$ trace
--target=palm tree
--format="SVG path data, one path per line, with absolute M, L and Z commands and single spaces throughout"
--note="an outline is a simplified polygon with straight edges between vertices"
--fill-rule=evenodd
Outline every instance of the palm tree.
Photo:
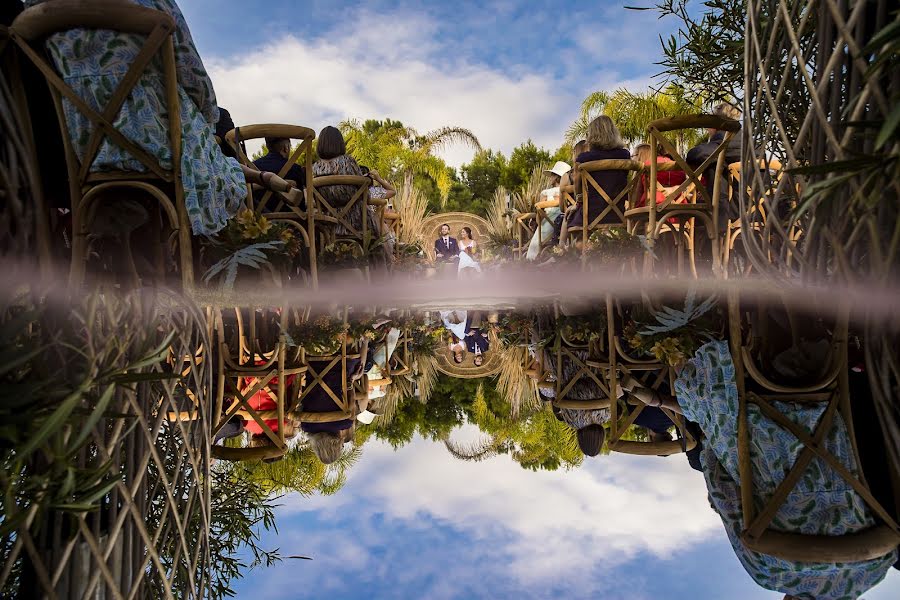
M 258 484 L 269 494 L 279 495 L 295 491 L 305 497 L 315 494 L 330 495 L 336 493 L 346 481 L 346 473 L 361 457 L 363 440 L 357 431 L 357 439 L 353 445 L 344 449 L 339 459 L 330 465 L 324 465 L 314 454 L 306 443 L 302 443 L 289 450 L 281 460 L 269 463 L 261 461 L 247 461 L 235 466 L 235 476 Z
M 354 156 L 358 162 L 378 171 L 388 179 L 401 180 L 407 176 L 424 175 L 432 179 L 440 192 L 442 203 L 446 200 L 452 185 L 451 168 L 434 153 L 452 144 L 463 143 L 477 150 L 482 150 L 477 138 L 470 130 L 459 127 L 444 127 L 422 134 L 398 121 L 387 119 L 383 121 L 369 120 L 361 123 L 357 120 L 344 120 L 339 126 L 346 140 L 348 152 Z
M 650 89 L 645 92 L 634 92 L 621 88 L 610 94 L 606 92 L 593 92 L 582 102 L 581 116 L 567 129 L 567 141 L 574 141 L 585 138 L 589 122 L 601 114 L 605 114 L 614 120 L 624 140 L 632 143 L 645 140 L 647 128 L 650 122 L 662 118 L 703 112 L 703 101 L 701 97 L 689 98 L 680 86 L 671 84 L 662 91 Z M 681 152 L 702 140 L 703 133 L 696 130 L 685 130 L 678 132 L 676 144 Z

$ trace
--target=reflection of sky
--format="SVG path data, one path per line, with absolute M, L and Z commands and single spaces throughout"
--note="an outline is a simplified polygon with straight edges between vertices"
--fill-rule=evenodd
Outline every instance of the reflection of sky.
M 615 454 L 586 461 L 579 470 L 531 473 L 504 456 L 473 464 L 452 458 L 443 446 L 418 438 L 396 452 L 374 439 L 367 443 L 344 488 L 332 497 L 283 497 L 278 517 L 279 534 L 264 534 L 263 547 L 280 549 L 282 554 L 313 555 L 314 561 L 288 561 L 269 569 L 257 568 L 237 584 L 238 598 L 391 598 L 554 597 L 744 599 L 781 597 L 758 587 L 745 573 L 733 553 L 717 516 L 709 507 L 702 475 L 690 469 L 684 457 L 654 458 Z M 896 599 L 900 594 L 900 575 L 892 570 L 887 581 L 865 596 L 869 600 Z M 454 438 L 474 438 L 470 426 L 454 433 Z

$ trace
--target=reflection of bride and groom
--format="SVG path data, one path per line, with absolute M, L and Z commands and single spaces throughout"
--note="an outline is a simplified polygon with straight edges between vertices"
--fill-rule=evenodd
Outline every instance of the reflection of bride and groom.
M 473 361 L 476 367 L 482 366 L 484 359 L 484 353 L 489 350 L 488 334 L 481 329 L 479 313 L 465 310 L 440 311 L 441 319 L 444 325 L 452 334 L 448 347 L 455 363 L 459 364 L 464 363 L 466 352 L 474 354 Z
M 444 273 L 452 269 L 452 265 L 456 265 L 457 277 L 462 278 L 481 272 L 481 267 L 476 259 L 477 253 L 477 244 L 473 237 L 471 227 L 462 227 L 459 233 L 459 239 L 452 237 L 449 224 L 444 223 L 440 228 L 440 237 L 435 241 L 434 246 L 436 261 Z

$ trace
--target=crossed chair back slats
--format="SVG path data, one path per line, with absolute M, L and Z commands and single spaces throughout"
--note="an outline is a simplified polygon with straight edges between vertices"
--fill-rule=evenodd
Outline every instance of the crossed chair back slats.
M 647 207 L 628 210 L 629 228 L 633 229 L 643 224 L 651 246 L 659 237 L 663 226 L 670 220 L 689 220 L 692 233 L 697 218 L 702 222 L 713 247 L 713 270 L 718 271 L 721 258 L 718 248 L 719 217 L 719 205 L 725 167 L 725 153 L 732 139 L 740 129 L 740 123 L 735 120 L 714 115 L 697 114 L 661 119 L 651 122 L 648 128 L 648 142 L 651 147 L 651 154 L 648 179 Z M 681 155 L 674 141 L 667 135 L 680 130 L 713 129 L 726 132 L 721 141 L 699 167 L 692 168 Z M 679 170 L 685 173 L 685 181 L 677 187 L 665 192 L 663 201 L 658 206 L 656 201 L 659 185 L 657 174 L 659 170 Z M 701 178 L 710 168 L 714 166 L 712 190 L 708 190 Z M 672 157 L 673 163 L 657 164 L 658 151 L 660 147 Z M 692 271 L 696 274 L 696 267 L 692 260 Z
M 611 398 L 606 378 L 603 371 L 608 368 L 608 358 L 603 347 L 595 341 L 580 343 L 570 340 L 560 331 L 555 336 L 552 349 L 555 356 L 555 396 L 552 403 L 555 407 L 582 410 L 609 408 Z M 599 392 L 600 397 L 589 400 L 578 399 L 568 396 L 579 381 L 584 381 L 589 385 L 594 385 Z M 569 364 L 575 368 L 567 376 L 566 372 Z M 558 304 L 555 308 L 557 320 L 560 314 Z M 587 355 L 583 359 L 579 354 Z
M 848 351 L 848 326 L 846 310 L 837 318 L 832 341 L 832 366 L 818 382 L 800 387 L 781 385 L 769 380 L 754 363 L 749 344 L 745 341 L 738 293 L 731 291 L 728 298 L 730 343 L 739 400 L 738 427 L 738 453 L 743 521 L 742 543 L 751 550 L 792 561 L 809 562 L 857 562 L 881 557 L 900 545 L 900 528 L 895 515 L 891 515 L 873 495 L 865 481 L 855 439 L 849 394 Z M 813 535 L 775 531 L 770 528 L 772 521 L 814 458 L 819 458 L 836 472 L 865 502 L 879 523 L 862 531 L 839 536 Z M 750 453 L 751 442 L 747 416 L 749 404 L 755 404 L 765 416 L 796 437 L 804 447 L 791 469 L 760 511 L 755 508 Z M 822 445 L 838 413 L 843 418 L 859 475 L 855 475 Z M 800 426 L 774 406 L 773 402 L 806 403 L 824 403 L 826 408 L 813 433 Z M 759 393 L 748 389 L 748 380 L 755 382 Z
M 358 350 L 351 349 L 345 336 L 341 343 L 339 353 L 331 355 L 320 355 L 306 354 L 307 377 L 305 386 L 299 398 L 298 413 L 295 417 L 302 422 L 331 422 L 356 418 L 354 410 L 361 394 L 368 395 L 368 380 L 364 377 L 354 382 L 349 382 L 348 360 L 359 359 L 362 363 L 367 355 L 368 342 L 364 341 Z M 324 412 L 312 412 L 304 409 L 304 399 L 317 388 L 326 394 L 338 407 L 338 411 Z M 334 389 L 324 378 L 335 369 L 340 370 L 340 389 Z
M 560 194 L 558 198 L 539 201 L 534 204 L 535 211 L 534 213 L 536 224 L 536 229 L 538 236 L 538 253 L 540 253 L 545 247 L 549 245 L 553 238 L 552 233 L 550 237 L 544 238 L 542 226 L 546 222 L 554 223 L 547 214 L 551 208 L 558 207 L 561 213 L 565 213 L 565 209 L 575 203 L 575 185 L 560 185 Z M 526 252 L 528 248 L 526 244 L 525 248 Z
M 329 220 L 334 227 L 342 227 L 345 232 L 338 237 L 359 242 L 365 240 L 369 234 L 369 219 L 367 207 L 370 203 L 379 207 L 378 213 L 380 217 L 386 204 L 384 201 L 371 201 L 369 195 L 371 181 L 368 177 L 351 175 L 329 175 L 312 178 L 313 205 L 318 213 Z M 329 186 L 348 186 L 354 188 L 351 198 L 342 206 L 332 206 L 331 202 L 321 190 Z M 360 227 L 353 224 L 350 216 L 355 209 L 361 211 L 362 217 Z
M 639 175 L 643 168 L 639 162 L 628 159 L 607 159 L 575 164 L 575 171 L 580 174 L 580 188 L 578 192 L 583 203 L 582 222 L 574 224 L 568 230 L 569 237 L 581 237 L 582 245 L 582 256 L 586 255 L 588 239 L 592 231 L 613 227 L 626 227 L 626 218 L 627 202 L 634 194 L 634 190 L 640 179 Z M 627 183 L 613 198 L 597 181 L 594 174 L 606 171 L 627 171 Z M 598 193 L 605 206 L 593 219 L 589 219 L 588 198 L 591 192 Z M 611 215 L 615 220 L 611 222 L 606 218 Z
M 287 450 L 285 439 L 286 418 L 297 401 L 307 368 L 302 362 L 302 351 L 287 346 L 284 332 L 290 311 L 285 308 L 276 312 L 277 323 L 271 323 L 269 327 L 257 327 L 259 317 L 265 323 L 269 311 L 258 312 L 250 307 L 246 319 L 242 308 L 234 308 L 235 320 L 227 322 L 217 312 L 218 372 L 216 415 L 213 436 L 234 417 L 256 422 L 265 436 L 271 441 L 270 445 L 252 448 L 235 448 L 223 446 L 213 446 L 213 456 L 227 460 L 253 460 L 282 456 Z M 274 410 L 267 410 L 252 406 L 251 400 L 258 394 L 267 395 L 275 406 Z M 268 419 L 277 421 L 274 428 L 268 424 Z
M 316 220 L 317 215 L 314 210 L 310 210 L 312 193 L 309 184 L 302 190 L 294 188 L 289 192 L 283 193 L 248 184 L 247 206 L 259 214 L 265 214 L 270 221 L 277 223 L 283 223 L 294 229 L 308 250 L 309 258 L 309 276 L 312 284 L 315 289 L 318 283 L 317 271 Z M 301 141 L 293 149 L 284 166 L 276 175 L 283 180 L 293 165 L 302 165 L 307 182 L 312 181 L 312 163 L 314 131 L 308 127 L 282 124 L 254 124 L 236 128 L 226 133 L 226 141 L 235 151 L 239 161 L 247 167 L 258 170 L 246 153 L 244 141 L 255 139 L 270 138 L 284 138 Z M 304 210 L 301 205 L 301 199 L 307 208 Z
M 674 424 L 678 439 L 670 441 L 652 442 L 625 440 L 621 438 L 633 424 L 645 407 L 642 403 L 632 407 L 627 413 L 620 415 L 620 407 L 618 402 L 612 402 L 610 406 L 610 428 L 607 443 L 610 450 L 630 454 L 656 456 L 666 456 L 688 451 L 696 447 L 696 440 L 686 427 L 684 416 L 665 408 L 659 408 Z M 620 336 L 616 330 L 615 308 L 611 297 L 607 297 L 608 340 L 610 361 L 608 372 L 609 389 L 614 390 L 618 389 L 619 371 L 629 374 L 650 389 L 659 390 L 666 382 L 671 391 L 673 382 L 673 371 L 669 366 L 653 358 L 647 359 L 635 358 L 624 351 Z
M 402 376 L 411 373 L 409 344 L 411 339 L 411 331 L 407 328 L 402 330 L 393 354 L 387 362 L 388 369 L 386 373 L 388 377 Z
M 70 284 L 79 286 L 83 279 L 87 257 L 88 209 L 103 191 L 115 188 L 135 189 L 148 193 L 161 204 L 178 239 L 182 283 L 186 290 L 193 285 L 193 267 L 190 239 L 190 225 L 184 202 L 184 192 L 181 182 L 181 117 L 173 35 L 176 27 L 173 18 L 162 11 L 109 0 L 52 0 L 27 9 L 14 22 L 9 31 L 10 37 L 25 56 L 43 75 L 53 98 L 64 144 L 72 207 L 73 233 Z M 103 108 L 96 111 L 64 81 L 49 62 L 45 50 L 39 46 L 52 34 L 78 28 L 101 29 L 146 37 L 144 44 Z M 170 168 L 164 168 L 157 159 L 118 130 L 114 123 L 126 100 L 157 58 L 161 60 L 169 124 Z M 125 150 L 148 171 L 91 173 L 90 169 L 105 140 Z M 80 157 L 73 146 L 63 108 L 64 99 L 92 123 L 94 128 Z M 146 180 L 160 181 L 174 187 L 175 203 L 157 187 L 148 185 Z

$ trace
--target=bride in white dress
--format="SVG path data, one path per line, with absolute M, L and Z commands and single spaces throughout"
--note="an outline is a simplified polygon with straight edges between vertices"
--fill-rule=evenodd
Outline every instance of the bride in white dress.
M 459 232 L 458 244 L 459 248 L 458 276 L 468 275 L 481 272 L 480 263 L 474 258 L 477 254 L 477 244 L 473 237 L 471 227 L 465 226 Z

